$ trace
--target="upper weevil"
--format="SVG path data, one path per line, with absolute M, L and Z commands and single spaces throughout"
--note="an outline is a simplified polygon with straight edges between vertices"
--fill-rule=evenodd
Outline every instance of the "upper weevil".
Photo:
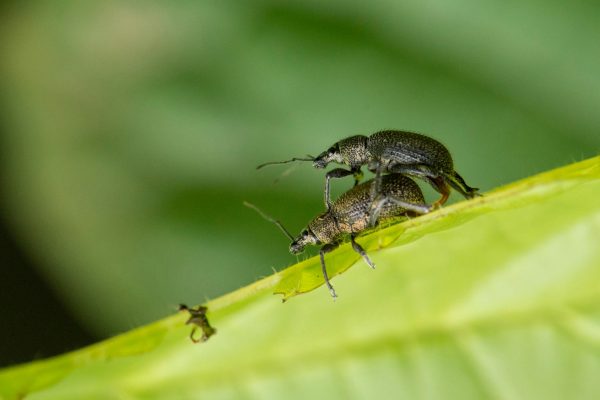
M 374 180 L 370 180 L 354 187 L 340 196 L 329 209 L 312 220 L 308 225 L 297 237 L 293 237 L 283 226 L 280 222 L 266 215 L 256 207 L 248 203 L 246 205 L 256 210 L 264 217 L 278 226 L 292 241 L 290 245 L 290 252 L 294 254 L 300 254 L 307 245 L 322 245 L 320 252 L 321 267 L 325 282 L 331 294 L 335 298 L 336 294 L 329 280 L 325 264 L 324 255 L 338 247 L 348 235 L 354 250 L 361 255 L 368 265 L 374 268 L 373 264 L 362 247 L 355 240 L 358 234 L 372 227 L 375 223 L 404 216 L 413 216 L 428 213 L 432 208 L 426 205 L 421 189 L 411 178 L 398 174 L 389 174 L 382 177 L 380 195 L 372 207 L 371 193 Z
M 469 187 L 464 180 L 454 169 L 452 157 L 446 147 L 434 139 L 418 133 L 396 130 L 384 130 L 368 136 L 358 135 L 349 137 L 339 141 L 316 157 L 300 158 L 279 162 L 270 162 L 261 165 L 257 168 L 272 164 L 285 163 L 298 160 L 303 161 L 312 161 L 315 168 L 324 168 L 331 162 L 347 165 L 350 169 L 337 168 L 330 171 L 326 174 L 325 190 L 325 203 L 328 210 L 332 205 L 329 194 L 329 179 L 334 178 L 339 178 L 354 174 L 355 186 L 362 177 L 361 167 L 366 164 L 368 169 L 376 174 L 375 185 L 373 189 L 372 198 L 373 202 L 381 192 L 380 187 L 380 176 L 385 173 L 398 173 L 420 178 L 430 183 L 434 189 L 442 195 L 432 206 L 437 207 L 445 203 L 450 195 L 450 186 L 467 198 L 471 198 L 477 195 L 478 188 Z

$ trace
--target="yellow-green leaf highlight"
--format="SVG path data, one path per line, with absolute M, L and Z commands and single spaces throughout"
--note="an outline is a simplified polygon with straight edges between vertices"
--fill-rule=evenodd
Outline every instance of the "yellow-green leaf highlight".
M 378 398 L 493 398 L 594 399 L 600 391 L 600 272 L 600 158 L 596 157 L 503 187 L 474 200 L 463 202 L 360 238 L 378 268 L 371 271 L 346 244 L 326 258 L 339 298 L 334 303 L 323 286 L 318 258 L 312 258 L 223 297 L 208 302 L 210 322 L 219 332 L 206 343 L 194 346 L 188 339 L 190 329 L 181 313 L 76 352 L 0 371 L 0 394 L 2 398 L 55 399 L 154 398 Z M 288 298 L 298 293 L 306 293 L 282 304 L 277 292 Z

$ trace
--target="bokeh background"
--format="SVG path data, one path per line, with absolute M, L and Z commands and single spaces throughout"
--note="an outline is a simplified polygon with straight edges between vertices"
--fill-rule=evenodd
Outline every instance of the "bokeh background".
M 280 219 L 295 233 L 322 209 L 323 172 L 301 163 L 256 171 L 257 164 L 320 152 L 342 137 L 393 128 L 424 132 L 447 144 L 455 158 L 456 168 L 472 186 L 486 189 L 597 154 L 600 147 L 600 9 L 595 2 L 542 0 L 498 1 L 363 1 L 133 2 L 108 0 L 100 2 L 55 1 L 5 2 L 0 8 L 0 316 L 0 366 L 57 354 L 132 328 L 172 313 L 180 302 L 195 304 L 235 289 L 297 261 L 287 252 L 288 241 L 278 230 L 241 204 L 249 200 Z M 335 181 L 335 194 L 351 187 L 352 181 Z

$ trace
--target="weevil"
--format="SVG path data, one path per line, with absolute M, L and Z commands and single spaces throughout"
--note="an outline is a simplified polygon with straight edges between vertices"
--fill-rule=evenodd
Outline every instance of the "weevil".
M 472 198 L 478 195 L 478 189 L 468 186 L 464 180 L 454 169 L 453 161 L 449 151 L 445 146 L 433 138 L 417 133 L 398 130 L 383 130 L 369 136 L 359 135 L 349 137 L 339 141 L 316 157 L 298 158 L 280 162 L 271 162 L 260 165 L 256 168 L 261 168 L 267 165 L 286 163 L 294 161 L 312 161 L 315 168 L 324 169 L 331 162 L 346 165 L 349 169 L 337 168 L 330 171 L 326 174 L 324 198 L 328 210 L 332 205 L 330 194 L 330 179 L 354 175 L 355 187 L 362 178 L 361 166 L 367 165 L 368 170 L 375 173 L 375 182 L 371 196 L 374 205 L 377 196 L 381 194 L 381 175 L 387 173 L 397 173 L 419 178 L 428 182 L 442 196 L 432 205 L 437 208 L 447 202 L 452 187 L 466 198 Z
M 380 195 L 372 208 L 371 193 L 372 187 L 375 183 L 374 179 L 355 186 L 340 196 L 336 201 L 332 202 L 328 210 L 315 217 L 298 236 L 294 237 L 289 232 L 279 221 L 268 216 L 256 207 L 248 203 L 244 204 L 259 212 L 264 218 L 276 224 L 292 242 L 289 249 L 292 254 L 299 254 L 309 245 L 321 245 L 319 253 L 324 280 L 333 298 L 338 297 L 329 279 L 325 262 L 325 254 L 334 250 L 349 237 L 352 247 L 372 269 L 375 266 L 361 245 L 356 242 L 356 237 L 360 234 L 385 220 L 392 220 L 403 216 L 410 217 L 427 213 L 433 208 L 425 204 L 424 196 L 419 186 L 410 178 L 400 174 L 388 174 L 381 177 Z

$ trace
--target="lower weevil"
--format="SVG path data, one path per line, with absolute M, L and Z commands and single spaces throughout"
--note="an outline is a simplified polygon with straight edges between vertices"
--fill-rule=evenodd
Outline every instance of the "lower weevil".
M 323 278 L 333 298 L 337 297 L 335 290 L 331 284 L 327 273 L 324 256 L 335 249 L 349 236 L 352 247 L 365 261 L 371 268 L 375 267 L 363 248 L 355 239 L 361 233 L 382 221 L 405 216 L 409 217 L 427 213 L 433 208 L 426 205 L 421 189 L 412 179 L 400 174 L 388 174 L 381 177 L 380 194 L 372 207 L 371 202 L 371 193 L 374 180 L 370 180 L 354 187 L 340 196 L 336 201 L 332 202 L 328 210 L 313 219 L 303 231 L 295 238 L 286 230 L 280 222 L 266 215 L 250 203 L 244 203 L 259 212 L 263 217 L 277 225 L 292 241 L 289 249 L 292 254 L 300 254 L 307 245 L 321 245 L 320 256 Z

